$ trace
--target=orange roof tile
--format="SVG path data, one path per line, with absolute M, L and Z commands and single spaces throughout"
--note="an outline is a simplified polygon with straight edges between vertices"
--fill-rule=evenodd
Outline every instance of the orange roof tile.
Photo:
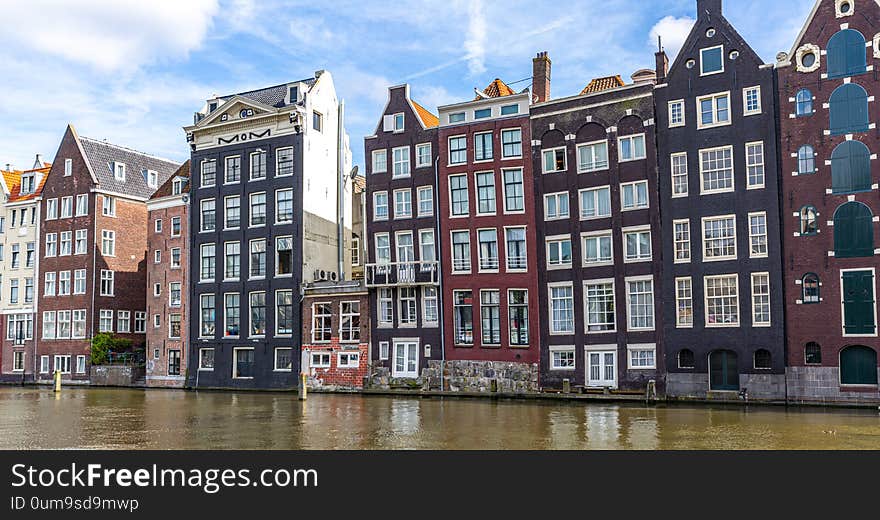
M 412 100 L 411 101 L 416 110 L 417 114 L 420 118 L 426 128 L 433 128 L 439 126 L 439 118 L 426 109 L 422 105 Z
M 2 174 L 5 183 L 7 188 L 12 193 L 13 187 L 17 186 L 20 182 L 21 171 L 12 170 L 10 171 L 0 170 L 0 174 Z
M 516 94 L 516 92 L 500 79 L 496 78 L 482 91 L 487 97 L 494 98 L 508 96 Z M 479 95 L 474 99 L 477 100 L 484 99 L 484 97 Z
M 51 163 L 44 163 L 44 168 L 34 169 L 17 172 L 12 180 L 6 177 L 6 171 L 4 174 L 10 193 L 9 202 L 22 202 L 34 199 L 40 196 L 49 174 L 51 167 Z M 21 177 L 26 174 L 34 172 L 42 175 L 41 176 L 40 182 L 35 191 L 25 195 L 21 195 L 20 191 L 21 185 Z
M 593 79 L 587 87 L 582 90 L 581 95 L 590 94 L 625 86 L 625 83 L 619 75 Z

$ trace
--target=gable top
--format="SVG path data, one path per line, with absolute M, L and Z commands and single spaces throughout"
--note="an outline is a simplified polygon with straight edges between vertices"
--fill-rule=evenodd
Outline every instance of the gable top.
M 219 97 L 219 99 L 225 102 L 237 97 L 248 99 L 264 105 L 276 108 L 283 108 L 296 103 L 290 103 L 288 97 L 290 86 L 297 84 L 305 84 L 310 88 L 314 86 L 317 80 L 315 77 L 311 78 L 245 92 Z
M 787 57 L 789 61 L 792 60 L 803 43 L 806 32 L 812 24 L 823 1 L 823 0 L 816 0 L 807 18 L 795 40 L 790 52 Z M 880 0 L 874 0 L 875 7 L 880 7 Z M 826 1 L 835 1 L 833 0 L 824 0 Z
M 391 105 L 392 99 L 395 95 L 402 95 L 421 125 L 423 129 L 429 129 L 439 127 L 439 118 L 421 105 L 412 100 L 410 96 L 410 88 L 409 84 L 401 84 L 403 85 L 392 86 L 388 88 L 388 98 L 382 112 L 382 115 L 373 134 L 374 137 L 379 134 L 383 127 L 384 118 L 389 115 L 389 106 Z M 396 94 L 397 91 L 403 91 L 399 94 Z
M 182 194 L 190 193 L 190 160 L 187 160 L 160 186 L 152 196 L 151 199 L 157 199 L 172 196 L 173 194 L 173 185 L 175 181 L 179 179 L 183 181 Z
M 509 96 L 517 93 L 504 82 L 498 78 L 496 78 L 480 93 L 475 97 L 474 101 L 490 98 L 495 98 Z
M 105 142 L 83 137 L 79 138 L 84 155 L 97 183 L 102 189 L 141 199 L 150 197 L 156 190 L 148 185 L 145 173 L 151 170 L 157 172 L 160 187 L 179 167 L 178 163 Z M 125 181 L 117 180 L 113 171 L 113 163 L 125 163 L 127 172 Z
M 581 91 L 580 95 L 590 94 L 625 86 L 626 85 L 619 74 L 600 78 L 595 78 Z

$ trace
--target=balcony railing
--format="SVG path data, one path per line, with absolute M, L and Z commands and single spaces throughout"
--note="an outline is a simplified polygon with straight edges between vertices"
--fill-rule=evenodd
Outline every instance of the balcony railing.
M 428 262 L 411 262 L 380 264 L 367 264 L 365 274 L 367 287 L 409 286 L 439 285 L 439 263 L 435 261 Z

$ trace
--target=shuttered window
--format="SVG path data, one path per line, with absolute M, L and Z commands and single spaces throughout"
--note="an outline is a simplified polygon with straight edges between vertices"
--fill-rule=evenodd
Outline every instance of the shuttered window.
M 874 257 L 873 216 L 869 208 L 863 204 L 856 202 L 850 202 L 841 206 L 836 212 L 834 218 L 834 231 L 835 257 L 842 258 Z
M 828 73 L 828 78 L 837 78 L 866 73 L 867 69 L 866 48 L 866 40 L 860 32 L 852 29 L 845 29 L 835 34 L 829 41 L 827 49 Z
M 872 186 L 870 162 L 870 152 L 866 145 L 859 141 L 847 141 L 837 146 L 832 155 L 832 185 L 834 194 L 843 194 L 870 191 Z
M 872 335 L 876 333 L 875 312 L 875 306 L 874 275 L 872 271 L 844 271 L 842 275 L 842 285 L 844 333 L 848 335 Z
M 842 350 L 840 356 L 841 384 L 846 385 L 878 385 L 877 353 L 873 349 L 862 346 L 853 346 Z
M 850 133 L 865 132 L 869 130 L 868 95 L 864 88 L 852 83 L 839 86 L 832 94 L 830 100 L 830 129 L 832 135 L 840 135 Z

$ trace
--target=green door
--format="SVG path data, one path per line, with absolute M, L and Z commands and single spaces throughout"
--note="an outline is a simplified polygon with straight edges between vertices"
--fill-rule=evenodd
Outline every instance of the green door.
M 710 356 L 710 386 L 711 390 L 727 391 L 739 391 L 739 376 L 737 358 L 736 353 L 728 350 L 714 351 Z
M 877 354 L 873 349 L 863 346 L 852 346 L 844 349 L 840 355 L 840 362 L 841 384 L 846 385 L 878 385 L 878 373 Z
M 875 313 L 874 280 L 873 271 L 852 271 L 843 273 L 842 278 L 843 283 L 844 329 L 846 335 L 872 335 L 876 332 Z

